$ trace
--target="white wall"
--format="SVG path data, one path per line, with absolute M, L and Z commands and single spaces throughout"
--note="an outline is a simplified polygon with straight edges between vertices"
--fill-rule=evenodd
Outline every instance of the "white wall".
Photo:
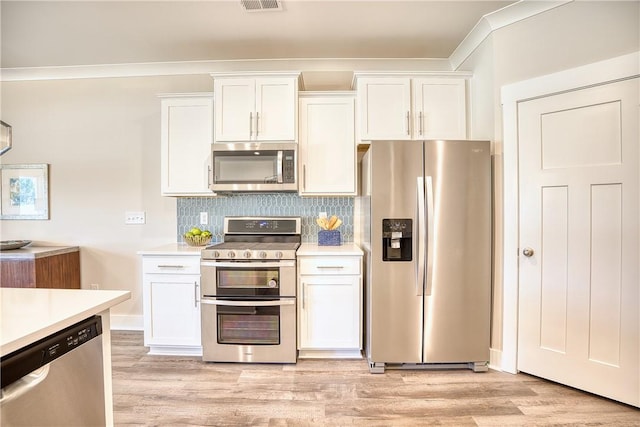
M 503 255 L 502 246 L 504 217 L 502 212 L 503 178 L 503 142 L 502 111 L 500 101 L 500 92 L 503 85 L 634 52 L 640 50 L 640 1 L 575 1 L 495 31 L 485 40 L 461 66 L 459 70 L 474 71 L 472 83 L 483 89 L 471 93 L 472 128 L 471 132 L 472 138 L 487 138 L 494 141 L 495 233 L 495 264 L 492 325 L 492 349 L 499 352 L 502 348 L 502 303 L 504 286 L 518 286 L 512 283 L 502 283 Z
M 80 247 L 82 288 L 87 288 L 95 282 L 102 289 L 119 289 L 132 291 L 132 299 L 113 308 L 114 324 L 122 323 L 141 326 L 142 314 L 140 267 L 137 251 L 176 240 L 176 199 L 160 197 L 160 114 L 158 93 L 212 91 L 212 79 L 208 76 L 91 79 L 21 82 L 3 82 L 1 86 L 1 119 L 13 126 L 14 147 L 0 158 L 2 164 L 49 163 L 50 220 L 0 220 L 1 240 L 24 239 L 48 245 L 71 245 Z M 124 215 L 127 210 L 146 211 L 146 225 L 124 225 Z

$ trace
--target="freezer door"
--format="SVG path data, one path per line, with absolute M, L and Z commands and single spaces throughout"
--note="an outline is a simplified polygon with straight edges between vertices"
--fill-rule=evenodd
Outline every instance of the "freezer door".
M 470 362 L 489 361 L 491 273 L 491 177 L 490 146 L 488 141 L 425 141 L 425 182 L 432 181 L 433 203 L 427 211 L 432 210 L 432 268 L 425 294 L 424 330 L 424 363 Z
M 417 222 L 419 178 L 423 177 L 423 144 L 415 141 L 373 141 L 370 150 L 371 183 L 370 187 L 371 221 L 371 244 L 370 271 L 367 280 L 366 296 L 367 334 L 367 355 L 370 363 L 421 363 L 423 348 L 422 322 L 423 316 L 423 285 L 418 278 L 419 270 L 417 248 Z M 384 219 L 400 219 L 411 220 L 412 228 L 411 261 L 397 260 L 383 261 L 383 223 Z

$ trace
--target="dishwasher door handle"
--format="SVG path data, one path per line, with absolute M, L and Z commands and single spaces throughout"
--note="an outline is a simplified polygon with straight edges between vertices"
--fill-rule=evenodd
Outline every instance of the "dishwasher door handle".
M 39 368 L 24 376 L 18 380 L 2 389 L 0 400 L 0 405 L 3 405 L 15 399 L 20 397 L 36 387 L 46 379 L 49 373 L 49 363 Z

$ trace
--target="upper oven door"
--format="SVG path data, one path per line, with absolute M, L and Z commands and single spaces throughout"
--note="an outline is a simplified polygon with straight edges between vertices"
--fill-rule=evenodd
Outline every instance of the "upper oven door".
M 265 143 L 261 144 L 251 143 L 238 143 L 234 144 L 212 144 L 213 182 L 211 187 L 213 191 L 297 191 L 297 145 L 289 143 Z
M 296 269 L 294 260 L 276 261 L 201 261 L 201 279 L 202 297 L 244 297 L 260 299 L 271 299 L 283 296 L 292 297 L 296 295 Z

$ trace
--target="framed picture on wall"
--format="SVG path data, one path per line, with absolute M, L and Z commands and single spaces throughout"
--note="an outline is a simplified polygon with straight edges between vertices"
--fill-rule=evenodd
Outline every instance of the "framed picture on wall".
M 0 120 L 0 155 L 4 154 L 7 151 L 12 147 L 12 127 L 4 122 Z
M 49 219 L 48 174 L 48 164 L 18 164 L 14 165 L 0 165 L 0 219 Z

